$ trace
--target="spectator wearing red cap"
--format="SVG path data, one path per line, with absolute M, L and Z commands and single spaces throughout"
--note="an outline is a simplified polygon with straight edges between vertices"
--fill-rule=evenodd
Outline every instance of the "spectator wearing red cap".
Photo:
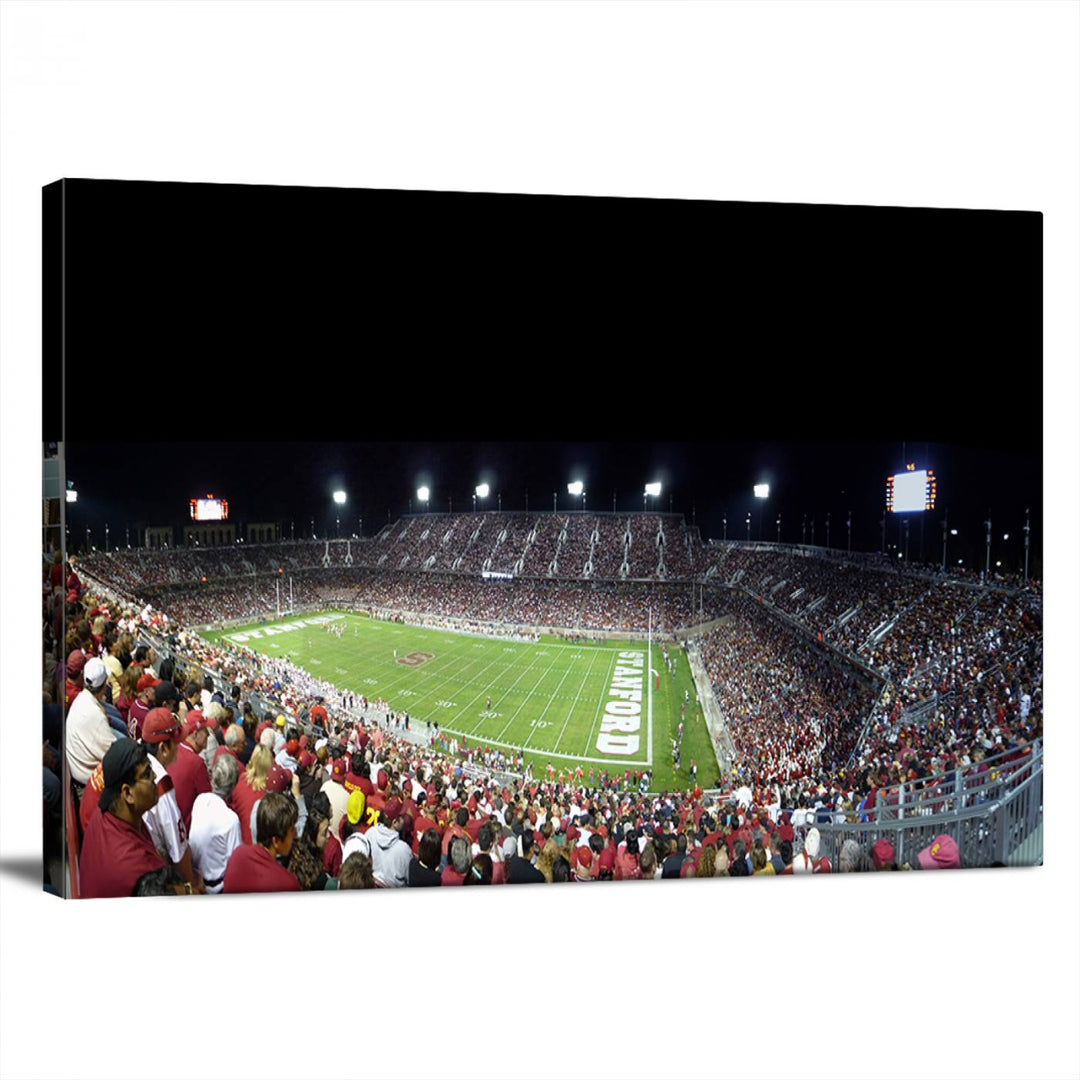
M 275 754 L 275 764 L 293 773 L 299 773 L 299 759 L 300 750 L 298 738 L 287 739 L 282 749 Z
M 200 755 L 207 743 L 207 724 L 203 715 L 199 710 L 189 712 L 181 729 L 182 737 L 176 757 L 168 768 L 173 781 L 178 804 L 186 827 L 190 829 L 192 807 L 197 796 L 211 791 L 210 780 L 204 763 Z
M 82 675 L 87 657 L 80 649 L 74 649 L 68 654 L 65 666 L 65 697 L 64 702 L 65 710 L 69 709 L 77 696 L 84 688 Z
M 153 772 L 158 797 L 155 806 L 144 813 L 144 822 L 158 851 L 166 861 L 174 865 L 184 880 L 192 884 L 195 891 L 202 892 L 201 877 L 193 869 L 188 833 L 181 815 L 168 767 L 176 757 L 181 728 L 176 716 L 163 707 L 150 711 L 143 725 L 142 744 L 146 749 Z
M 226 868 L 233 852 L 242 842 L 242 832 L 238 815 L 229 807 L 229 800 L 239 780 L 239 761 L 234 757 L 224 753 L 215 763 L 211 775 L 212 792 L 198 795 L 193 806 L 190 842 L 193 864 L 202 876 L 208 893 L 222 892 Z
M 343 782 L 347 774 L 347 765 L 344 757 L 334 758 L 330 777 L 322 786 L 321 790 L 330 799 L 332 831 L 337 833 L 339 840 L 341 839 L 340 824 L 347 812 L 350 793 L 345 788 Z
M 129 735 L 137 739 L 141 737 L 142 724 L 147 714 L 155 705 L 156 689 L 160 681 L 147 672 L 140 676 L 136 685 L 136 698 L 130 705 L 128 717 L 128 725 Z
M 872 860 L 874 871 L 897 869 L 895 853 L 895 849 L 888 839 L 882 838 L 875 842 L 872 848 Z
M 223 893 L 237 893 L 299 891 L 300 887 L 296 877 L 276 860 L 288 858 L 297 835 L 298 806 L 289 796 L 276 792 L 268 792 L 259 802 L 256 826 L 256 843 L 252 845 L 242 844 L 233 851 L 224 876 Z
M 81 788 L 86 782 L 118 735 L 110 727 L 103 704 L 107 682 L 107 671 L 99 658 L 93 658 L 84 665 L 85 685 L 73 702 L 65 725 L 65 749 L 71 776 Z
M 156 789 L 145 749 L 131 740 L 121 738 L 114 741 L 102 761 L 103 781 L 99 811 L 92 817 L 85 836 L 79 862 L 81 895 L 86 898 L 130 896 L 138 880 L 144 873 L 163 868 L 166 864 L 156 849 L 142 817 L 157 801 Z
M 271 765 L 267 775 L 265 793 L 290 793 L 297 804 L 298 810 L 297 830 L 298 834 L 302 833 L 306 825 L 307 815 L 307 810 L 305 802 L 300 792 L 299 779 L 295 774 L 275 764 Z M 256 818 L 258 801 L 257 799 L 249 820 L 249 829 L 253 835 L 256 830 Z

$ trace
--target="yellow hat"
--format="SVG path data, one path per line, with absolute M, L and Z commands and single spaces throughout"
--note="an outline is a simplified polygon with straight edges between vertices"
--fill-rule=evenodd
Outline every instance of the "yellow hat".
M 366 803 L 364 792 L 357 790 L 350 793 L 347 804 L 347 818 L 350 823 L 354 825 L 359 824 L 364 814 Z

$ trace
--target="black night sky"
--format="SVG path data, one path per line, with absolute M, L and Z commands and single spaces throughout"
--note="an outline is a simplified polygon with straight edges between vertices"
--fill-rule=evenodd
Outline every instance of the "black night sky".
M 540 510 L 581 508 L 565 485 L 581 478 L 590 510 L 640 511 L 645 482 L 663 483 L 659 506 L 693 518 L 707 538 L 745 538 L 748 510 L 753 538 L 790 540 L 825 540 L 844 548 L 849 509 L 854 550 L 880 550 L 886 477 L 911 461 L 938 476 L 938 511 L 910 522 L 909 558 L 940 562 L 943 513 L 949 511 L 950 559 L 982 560 L 988 511 L 993 522 L 995 558 L 1022 564 L 1024 511 L 1031 509 L 1033 559 L 1042 550 L 1042 217 L 1037 213 L 89 181 L 75 180 L 45 190 L 45 439 L 65 439 L 68 475 L 80 493 L 71 513 L 71 536 L 122 543 L 124 527 L 184 524 L 189 499 L 209 493 L 228 499 L 234 523 L 278 522 L 284 534 L 335 533 L 334 489 L 348 492 L 339 531 L 370 536 L 404 513 L 421 482 L 432 488 L 432 510 L 468 510 L 476 483 L 492 486 L 485 509 Z M 772 487 L 764 507 L 751 493 L 759 481 Z M 895 516 L 887 542 L 902 540 Z
M 726 513 L 728 538 L 746 538 L 746 513 L 751 512 L 751 537 L 775 540 L 778 514 L 782 541 L 801 541 L 804 514 L 807 518 L 805 539 L 826 542 L 826 514 L 830 514 L 830 544 L 845 548 L 847 511 L 852 512 L 852 545 L 855 550 L 879 550 L 886 476 L 905 464 L 902 444 L 739 443 L 725 443 L 329 443 L 157 444 L 148 449 L 104 444 L 68 444 L 68 473 L 80 494 L 78 503 L 68 508 L 72 531 L 81 540 L 88 525 L 95 544 L 104 544 L 104 523 L 109 522 L 111 545 L 124 540 L 123 527 L 184 524 L 189 498 L 211 494 L 228 499 L 232 522 L 278 521 L 285 537 L 308 535 L 313 518 L 318 536 L 357 533 L 362 517 L 364 536 L 372 536 L 390 518 L 421 509 L 414 492 L 421 483 L 431 488 L 431 510 L 470 510 L 474 486 L 487 481 L 492 494 L 477 507 L 512 510 L 538 510 L 551 511 L 556 492 L 559 510 L 581 509 L 581 499 L 566 493 L 569 480 L 584 480 L 586 509 L 642 510 L 644 483 L 659 479 L 663 486 L 658 509 L 676 511 L 697 522 L 705 539 L 722 537 Z M 917 559 L 922 544 L 926 562 L 941 559 L 941 520 L 946 509 L 958 536 L 950 539 L 950 562 L 966 554 L 968 565 L 984 556 L 986 513 L 992 511 L 994 558 L 1021 559 L 1024 509 L 1032 509 L 1033 555 L 1040 549 L 1041 496 L 1039 459 L 998 449 L 918 442 L 906 445 L 906 460 L 933 468 L 939 479 L 937 513 L 910 516 L 909 557 Z M 140 455 L 171 464 L 154 472 L 154 482 L 132 490 L 132 464 Z M 770 484 L 770 497 L 764 504 L 751 493 L 758 481 Z M 887 542 L 899 542 L 900 516 L 893 515 Z M 347 492 L 348 503 L 339 512 L 331 497 L 338 488 Z

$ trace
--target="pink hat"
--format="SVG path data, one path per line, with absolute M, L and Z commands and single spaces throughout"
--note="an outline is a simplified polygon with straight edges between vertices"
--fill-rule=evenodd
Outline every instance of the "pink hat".
M 918 859 L 921 869 L 944 869 L 960 867 L 960 856 L 958 848 L 952 837 L 943 834 L 936 837 L 930 845 L 919 853 Z

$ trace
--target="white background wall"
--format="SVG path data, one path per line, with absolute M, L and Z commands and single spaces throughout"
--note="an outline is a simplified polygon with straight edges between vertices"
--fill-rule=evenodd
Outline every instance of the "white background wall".
M 1075 3 L 461 4 L 79 3 L 6 3 L 2 10 L 2 311 L 3 564 L 0 831 L 0 1074 L 103 1076 L 391 1074 L 636 1076 L 672 1072 L 762 1076 L 1077 1075 L 1077 778 L 1078 292 L 1078 7 Z M 36 623 L 39 506 L 40 186 L 62 176 L 1043 210 L 1045 216 L 1047 575 L 1047 864 L 1042 870 L 772 883 L 687 883 L 683 886 L 227 901 L 228 937 L 211 927 L 212 901 L 59 904 L 11 870 L 38 850 Z M 385 997 L 465 984 L 423 1022 Z M 210 1050 L 210 1002 L 225 1000 L 231 1039 Z M 301 951 L 291 925 L 326 918 L 326 940 Z M 668 952 L 643 956 L 644 929 L 666 925 Z M 367 933 L 368 972 L 335 958 Z M 1002 383 L 1001 425 L 1026 424 L 1007 404 L 1011 372 L 988 372 Z M 663 1020 L 671 1035 L 663 1044 L 644 1036 Z M 361 1044 L 361 1064 L 342 1065 Z M 323 992 L 310 992 L 321 965 Z

